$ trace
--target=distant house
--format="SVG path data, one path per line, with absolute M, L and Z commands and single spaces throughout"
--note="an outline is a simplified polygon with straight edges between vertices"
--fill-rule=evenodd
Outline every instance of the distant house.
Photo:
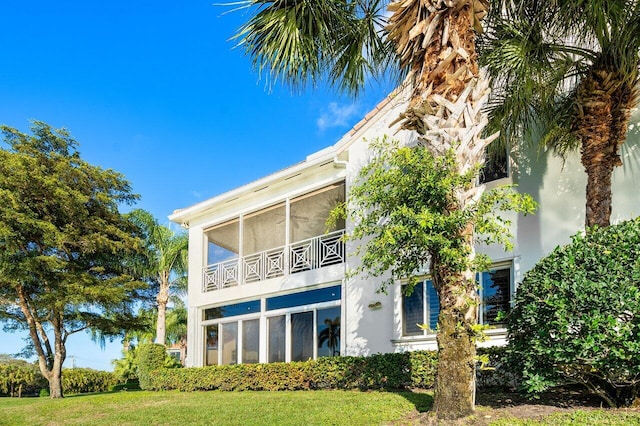
M 176 361 L 180 363 L 181 365 L 185 366 L 186 356 L 186 346 L 179 343 L 173 343 L 175 344 L 168 345 L 166 349 L 166 353 Z
M 368 146 L 366 141 L 386 133 L 410 145 L 413 141 L 410 133 L 396 131 L 388 126 L 404 108 L 405 98 L 400 94 L 384 100 L 346 135 L 332 146 L 312 154 L 300 163 L 190 207 L 175 212 L 169 219 L 189 228 L 188 343 L 187 366 L 290 361 L 337 355 L 357 355 L 436 348 L 435 332 L 419 328 L 417 324 L 427 324 L 435 330 L 438 312 L 438 301 L 427 273 L 411 296 L 402 296 L 400 281 L 386 294 L 376 293 L 379 281 L 357 277 L 346 278 L 346 272 L 358 263 L 352 243 L 344 244 L 340 238 L 354 226 L 347 222 L 326 233 L 325 224 L 329 211 L 346 197 L 359 169 L 367 161 Z M 484 176 L 488 187 L 511 183 L 518 184 L 517 190 L 531 194 L 541 205 L 535 216 L 513 216 L 515 250 L 507 254 L 497 247 L 476 247 L 495 261 L 491 271 L 478 274 L 481 300 L 479 322 L 493 326 L 484 345 L 505 344 L 505 328 L 496 315 L 501 311 L 508 311 L 515 291 L 524 274 L 543 256 L 583 227 L 585 175 L 577 158 L 570 158 L 565 162 L 533 147 L 527 152 L 522 152 L 509 162 L 495 166 Z M 638 137 L 636 133 L 628 144 L 624 160 L 627 166 L 615 171 L 613 221 L 640 216 Z

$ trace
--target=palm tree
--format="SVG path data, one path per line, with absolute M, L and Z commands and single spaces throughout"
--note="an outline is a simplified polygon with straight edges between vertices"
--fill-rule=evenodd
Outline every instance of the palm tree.
M 171 229 L 159 224 L 151 214 L 141 209 L 136 209 L 129 214 L 131 220 L 143 230 L 146 244 L 146 255 L 144 268 L 147 276 L 158 284 L 158 291 L 156 296 L 157 310 L 155 341 L 160 344 L 166 345 L 166 313 L 171 291 L 184 291 L 186 284 L 188 241 L 188 235 L 184 233 L 174 233 Z
M 482 44 L 483 60 L 492 75 L 496 76 L 496 97 L 492 102 L 492 122 L 503 129 L 502 135 L 505 142 L 512 145 L 541 134 L 541 144 L 553 147 L 560 155 L 579 148 L 582 164 L 587 174 L 585 227 L 609 225 L 612 205 L 611 178 L 614 168 L 621 165 L 620 148 L 625 141 L 631 112 L 638 104 L 640 52 L 640 2 L 636 0 L 611 0 L 603 1 L 569 0 L 542 1 L 534 0 L 502 1 L 502 8 L 494 8 L 495 14 L 490 19 L 491 31 Z
M 413 90 L 409 106 L 399 119 L 401 128 L 417 132 L 421 142 L 436 154 L 442 154 L 453 148 L 457 154 L 458 167 L 461 174 L 473 169 L 483 162 L 485 147 L 496 137 L 481 138 L 487 120 L 483 107 L 489 93 L 488 81 L 480 74 L 475 47 L 475 30 L 481 30 L 481 21 L 487 12 L 489 0 L 406 0 L 389 3 L 383 0 L 247 0 L 242 3 L 246 8 L 254 8 L 255 14 L 239 30 L 236 38 L 252 58 L 257 69 L 268 73 L 275 80 L 282 79 L 295 87 L 324 77 L 340 90 L 355 93 L 362 87 L 366 75 L 395 70 L 399 76 L 409 74 L 406 80 Z M 467 226 L 462 230 L 468 243 L 469 258 L 463 271 L 453 270 L 441 259 L 432 257 L 431 270 L 441 304 L 438 376 L 434 409 L 440 417 L 456 418 L 469 414 L 474 410 L 475 344 L 471 331 L 476 322 L 477 294 L 474 275 L 470 268 L 473 258 L 473 226 Z M 483 189 L 478 186 L 455 195 L 457 202 L 448 207 L 452 210 L 466 210 Z M 387 3 L 391 16 L 384 14 Z M 464 324 L 464 332 L 460 332 L 459 324 Z

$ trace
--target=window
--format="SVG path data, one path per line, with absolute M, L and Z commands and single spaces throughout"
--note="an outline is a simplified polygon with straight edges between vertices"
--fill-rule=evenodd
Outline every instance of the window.
M 251 318 L 250 314 L 260 314 L 260 300 L 249 301 L 212 308 L 204 309 L 203 314 L 204 321 L 219 320 L 214 324 L 205 325 L 205 365 L 224 365 L 242 363 L 259 363 L 259 339 L 260 335 L 259 318 Z M 240 357 L 238 357 L 240 348 L 240 340 L 242 343 Z
M 244 363 L 259 363 L 259 319 L 255 319 L 253 320 L 248 320 L 242 321 L 243 332 L 242 361 Z
M 271 317 L 267 319 L 268 325 L 268 362 L 286 362 L 286 315 L 281 315 L 279 316 Z
M 317 339 L 318 357 L 329 356 L 340 356 L 340 350 L 341 308 L 339 306 L 317 311 L 317 326 L 316 331 Z
M 340 343 L 341 309 L 339 303 L 341 296 L 341 285 L 273 297 L 266 299 L 266 310 L 271 311 L 288 309 L 290 313 L 268 317 L 268 353 L 267 359 L 271 362 L 294 361 L 303 361 L 324 356 L 340 356 Z M 312 305 L 319 305 L 315 309 Z
M 326 222 L 330 215 L 331 210 L 341 203 L 345 202 L 345 183 L 341 182 L 301 196 L 291 200 L 290 207 L 290 242 L 292 243 L 308 239 L 314 237 L 324 235 L 326 231 Z M 346 228 L 344 219 L 340 219 L 332 231 Z
M 496 146 L 494 141 L 486 151 L 486 156 L 485 163 L 480 172 L 480 178 L 479 176 L 480 183 L 486 183 L 507 177 L 509 176 L 508 155 L 506 149 L 501 149 Z
M 216 365 L 219 363 L 218 354 L 218 336 L 219 328 L 218 324 L 213 324 L 215 325 L 210 325 L 205 328 L 206 342 L 205 344 L 206 346 L 205 365 Z
M 476 275 L 479 290 L 480 304 L 478 311 L 478 323 L 493 326 L 504 326 L 500 315 L 509 312 L 511 296 L 513 287 L 512 266 L 508 264 L 495 266 L 490 270 Z M 402 336 L 422 336 L 435 334 L 440 307 L 437 294 L 430 279 L 417 284 L 410 295 L 405 295 L 403 286 L 402 305 Z M 418 324 L 426 324 L 430 330 L 423 330 Z
M 206 309 L 204 311 L 204 319 L 209 320 L 226 318 L 251 313 L 260 313 L 260 300 L 254 300 L 252 301 L 244 302 Z
M 276 362 L 301 361 L 324 356 L 340 356 L 341 308 L 341 284 L 329 287 L 315 289 L 204 309 L 202 315 L 205 338 L 205 365 L 224 365 L 240 363 Z M 263 326 L 267 334 L 262 344 L 260 331 Z
M 205 235 L 207 239 L 207 264 L 213 264 L 238 258 L 239 249 L 238 245 L 239 241 L 239 220 L 235 219 L 216 226 L 205 231 Z
M 330 301 L 340 300 L 341 296 L 341 286 L 334 286 L 326 288 L 317 289 L 268 298 L 266 300 L 266 310 L 272 310 L 313 304 Z
M 313 326 L 313 322 L 314 312 L 312 311 L 291 314 L 291 361 L 304 361 L 314 358 L 314 347 L 313 343 L 314 339 Z
M 245 256 L 255 253 L 284 246 L 285 244 L 285 228 L 286 230 L 285 216 L 286 210 L 284 202 L 279 204 L 244 216 L 242 232 L 243 240 L 243 252 Z
M 221 348 L 222 356 L 221 365 L 236 364 L 237 362 L 238 332 L 238 322 L 232 322 L 230 323 L 226 323 L 221 325 L 222 330 L 221 334 L 222 338 L 222 343 Z
M 509 313 L 512 287 L 512 273 L 511 266 L 507 265 L 508 266 L 498 267 L 489 271 L 479 274 L 479 283 L 481 299 L 481 306 L 479 310 L 479 323 L 489 325 L 503 325 L 503 321 L 499 319 L 499 314 L 504 314 Z
M 410 295 L 405 295 L 403 285 L 402 308 L 402 323 L 403 327 L 402 336 L 418 336 L 434 333 L 437 325 L 439 310 L 439 301 L 431 280 L 426 280 L 417 284 Z M 423 330 L 419 325 L 426 324 L 430 330 Z

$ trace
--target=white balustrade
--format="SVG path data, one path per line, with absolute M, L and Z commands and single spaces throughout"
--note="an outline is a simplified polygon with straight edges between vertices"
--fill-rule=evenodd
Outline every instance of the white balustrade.
M 204 268 L 203 275 L 203 291 L 207 292 L 222 289 L 241 284 L 252 283 L 341 263 L 345 262 L 345 251 L 343 239 L 344 229 L 320 236 L 301 241 L 288 245 L 249 255 L 239 259 L 234 259 L 210 265 Z M 240 271 L 238 265 L 243 265 Z M 243 273 L 241 278 L 239 272 Z

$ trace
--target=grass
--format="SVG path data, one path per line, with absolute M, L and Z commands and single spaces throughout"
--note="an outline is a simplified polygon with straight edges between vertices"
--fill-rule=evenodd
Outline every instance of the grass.
M 0 398 L 0 425 L 133 425 L 309 425 L 416 425 L 421 421 L 420 414 L 429 411 L 433 401 L 432 394 L 405 392 L 310 391 L 288 392 L 161 392 L 129 391 L 112 393 L 70 396 L 60 400 L 52 400 L 48 398 Z M 565 425 L 640 425 L 640 411 L 590 409 L 550 414 L 539 420 L 524 419 L 511 417 L 509 411 L 499 413 L 487 407 L 478 407 L 476 415 L 460 424 L 476 424 L 502 426 Z
M 0 398 L 0 425 L 23 425 L 184 425 L 192 424 L 225 425 L 367 425 L 398 422 L 416 412 L 416 407 L 422 411 L 427 410 L 433 401 L 430 394 L 335 391 L 293 392 L 159 392 L 132 391 L 113 393 L 71 396 L 58 401 L 45 398 Z
M 640 413 L 636 412 L 593 410 L 579 410 L 569 413 L 558 413 L 550 415 L 541 420 L 505 418 L 495 422 L 490 425 L 499 426 L 526 426 L 543 425 L 566 426 L 599 426 L 603 425 L 616 426 L 623 426 L 640 425 Z

